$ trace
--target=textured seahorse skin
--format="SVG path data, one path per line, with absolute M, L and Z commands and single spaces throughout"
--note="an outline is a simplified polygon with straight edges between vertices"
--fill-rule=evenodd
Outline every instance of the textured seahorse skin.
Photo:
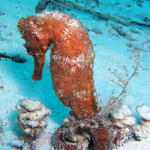
M 93 71 L 93 62 L 94 56 L 92 44 L 89 38 L 88 34 L 84 29 L 79 21 L 72 19 L 69 15 L 61 13 L 56 11 L 50 12 L 46 11 L 44 13 L 27 17 L 28 18 L 23 18 L 19 21 L 18 26 L 22 35 L 22 37 L 26 42 L 25 46 L 27 50 L 28 54 L 32 55 L 34 59 L 34 63 L 35 69 L 32 78 L 35 80 L 40 80 L 42 75 L 42 70 L 44 63 L 45 57 L 45 53 L 50 45 L 53 43 L 54 44 L 51 52 L 51 61 L 50 66 L 54 88 L 59 98 L 65 105 L 70 107 L 78 119 L 86 119 L 94 116 L 97 112 L 97 108 L 95 102 L 94 92 Z

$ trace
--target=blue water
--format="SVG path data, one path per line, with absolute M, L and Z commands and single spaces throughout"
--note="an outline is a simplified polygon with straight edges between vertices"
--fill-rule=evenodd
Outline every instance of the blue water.
M 94 72 L 94 79 L 95 87 L 98 95 L 98 101 L 100 101 L 102 106 L 106 105 L 111 96 L 117 96 L 121 93 L 122 88 L 113 82 L 110 81 L 116 77 L 109 71 L 109 67 L 113 70 L 121 77 L 126 77 L 122 66 L 127 66 L 129 76 L 133 73 L 136 62 L 128 58 L 135 56 L 127 50 L 133 50 L 138 53 L 138 49 L 142 49 L 142 55 L 140 59 L 140 66 L 141 70 L 138 71 L 137 75 L 133 77 L 126 88 L 127 92 L 123 98 L 123 103 L 127 104 L 132 110 L 134 116 L 138 117 L 136 111 L 136 106 L 143 104 L 150 105 L 150 62 L 149 64 L 150 56 L 150 11 L 149 13 L 150 5 L 150 1 L 130 0 L 124 0 L 123 2 L 120 0 L 107 0 L 107 2 L 100 2 L 98 6 L 97 1 L 85 1 L 76 3 L 75 1 L 68 1 L 69 4 L 71 2 L 79 9 L 71 8 L 67 5 L 60 4 L 54 5 L 47 5 L 47 10 L 58 10 L 69 14 L 74 18 L 80 21 L 88 32 L 93 44 L 93 48 L 95 53 L 94 66 L 93 70 Z M 49 69 L 49 51 L 47 55 L 43 73 L 43 80 L 34 82 L 31 78 L 33 68 L 33 61 L 31 57 L 27 55 L 24 47 L 23 46 L 24 42 L 21 38 L 21 36 L 17 28 L 17 24 L 20 18 L 36 14 L 35 9 L 38 3 L 38 0 L 0 0 L 0 53 L 12 56 L 18 55 L 22 58 L 27 60 L 25 63 L 16 63 L 10 59 L 0 58 L 0 87 L 4 87 L 0 89 L 0 119 L 3 125 L 3 132 L 0 133 L 0 150 L 10 150 L 11 141 L 18 139 L 21 132 L 16 123 L 16 118 L 18 113 L 15 107 L 21 99 L 28 98 L 41 100 L 53 113 L 48 118 L 48 128 L 53 134 L 59 125 L 61 125 L 64 118 L 68 116 L 69 108 L 65 107 L 59 100 L 54 91 Z M 103 18 L 101 16 L 95 15 L 96 13 L 109 14 L 109 18 L 107 15 Z M 125 24 L 131 24 L 129 25 L 123 25 Z M 142 45 L 146 42 L 144 46 Z

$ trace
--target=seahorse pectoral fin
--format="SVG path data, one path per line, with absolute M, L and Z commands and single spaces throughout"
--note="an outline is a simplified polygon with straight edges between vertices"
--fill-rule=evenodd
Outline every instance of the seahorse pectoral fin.
M 37 54 L 33 55 L 34 61 L 34 71 L 32 77 L 33 80 L 41 80 L 42 78 L 42 73 L 45 60 L 45 52 L 44 54 L 40 54 L 40 55 L 36 53 Z

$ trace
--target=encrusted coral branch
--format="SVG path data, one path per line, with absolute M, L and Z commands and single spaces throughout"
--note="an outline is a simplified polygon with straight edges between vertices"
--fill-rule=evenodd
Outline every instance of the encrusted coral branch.
M 23 131 L 24 133 L 33 137 L 39 135 L 40 132 L 45 128 L 47 124 L 46 123 L 46 116 L 52 113 L 51 112 L 51 111 L 44 106 L 40 101 L 36 100 L 34 100 L 26 99 L 22 101 L 21 104 L 17 105 L 17 109 L 19 112 L 17 121 L 19 125 L 19 126 Z
M 93 116 L 97 113 L 97 107 L 95 103 L 94 91 L 93 76 L 93 61 L 94 55 L 92 45 L 87 33 L 82 26 L 79 21 L 75 20 L 71 18 L 66 14 L 61 13 L 56 11 L 50 12 L 46 11 L 44 13 L 27 17 L 28 18 L 23 18 L 19 21 L 18 26 L 22 34 L 22 38 L 26 40 L 25 46 L 27 50 L 28 54 L 33 56 L 35 69 L 32 77 L 35 81 L 41 79 L 43 66 L 45 59 L 45 53 L 50 45 L 54 42 L 54 46 L 51 53 L 51 66 L 52 78 L 55 90 L 57 94 L 60 99 L 65 105 L 70 107 L 78 119 L 84 119 L 89 118 Z

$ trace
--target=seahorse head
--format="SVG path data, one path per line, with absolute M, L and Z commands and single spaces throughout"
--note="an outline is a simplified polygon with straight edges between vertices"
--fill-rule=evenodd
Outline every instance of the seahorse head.
M 34 16 L 30 16 L 26 18 L 23 18 L 19 21 L 18 26 L 19 29 L 22 35 L 22 38 L 27 42 L 24 45 L 29 55 L 35 55 L 37 52 L 42 51 L 40 52 L 47 50 L 49 46 L 49 37 L 47 33 L 46 35 L 46 27 L 44 19 L 35 15 Z

